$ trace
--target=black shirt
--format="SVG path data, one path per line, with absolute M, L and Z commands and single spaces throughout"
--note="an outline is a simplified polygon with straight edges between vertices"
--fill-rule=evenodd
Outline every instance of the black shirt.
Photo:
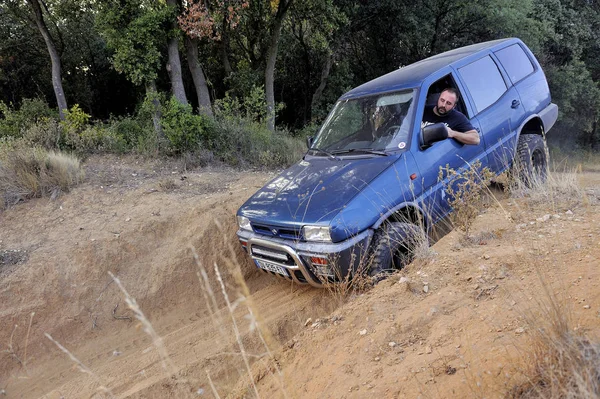
M 448 127 L 453 130 L 463 133 L 475 129 L 465 115 L 455 109 L 453 109 L 445 115 L 441 116 L 437 115 L 433 110 L 435 106 L 426 106 L 425 108 L 421 128 L 431 124 L 440 123 L 444 123 Z

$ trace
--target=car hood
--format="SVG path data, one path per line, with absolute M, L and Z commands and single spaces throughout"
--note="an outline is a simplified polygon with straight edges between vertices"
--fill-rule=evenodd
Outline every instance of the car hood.
M 400 155 L 390 155 L 385 157 L 341 159 L 335 160 L 323 157 L 316 157 L 300 161 L 283 172 L 257 192 L 240 208 L 238 214 L 248 217 L 254 222 L 276 225 L 300 226 L 310 224 L 327 225 L 344 207 L 351 200 L 377 176 L 397 160 Z

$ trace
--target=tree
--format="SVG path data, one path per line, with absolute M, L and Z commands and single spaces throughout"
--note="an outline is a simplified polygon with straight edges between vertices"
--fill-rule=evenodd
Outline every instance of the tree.
M 167 68 L 171 81 L 173 95 L 181 104 L 187 104 L 187 99 L 183 83 L 180 57 L 179 54 L 179 42 L 178 37 L 180 32 L 176 27 L 175 19 L 179 11 L 179 5 L 177 0 L 167 0 L 167 5 L 172 11 L 170 31 L 167 44 L 168 48 L 168 61 Z
M 289 8 L 294 0 L 279 0 L 275 13 L 272 17 L 269 30 L 269 38 L 267 50 L 267 55 L 265 71 L 265 86 L 267 113 L 267 128 L 274 132 L 275 124 L 275 109 L 274 86 L 275 68 L 281 31 L 284 19 Z
M 248 7 L 248 2 L 244 0 L 216 0 L 188 4 L 178 19 L 180 27 L 186 34 L 185 44 L 187 52 L 188 64 L 196 89 L 200 111 L 208 115 L 212 115 L 210 96 L 204 73 L 198 58 L 198 43 L 200 40 L 218 45 L 222 63 L 226 76 L 232 72 L 227 51 L 229 32 L 237 27 L 241 16 L 242 10 Z
M 57 50 L 52 37 L 46 25 L 39 0 L 27 0 L 33 11 L 34 20 L 45 42 L 51 59 L 52 71 L 52 81 L 61 120 L 65 118 L 64 111 L 68 109 L 62 84 L 61 63 L 60 56 Z
M 97 19 L 98 27 L 107 41 L 107 45 L 114 51 L 113 60 L 113 65 L 116 70 L 124 74 L 135 84 L 143 84 L 146 88 L 147 98 L 153 103 L 153 122 L 155 130 L 158 136 L 162 138 L 163 134 L 160 124 L 160 104 L 157 96 L 156 81 L 161 63 L 161 46 L 165 41 L 165 28 L 168 24 L 170 13 L 169 8 L 157 6 L 152 0 L 109 0 L 103 2 Z

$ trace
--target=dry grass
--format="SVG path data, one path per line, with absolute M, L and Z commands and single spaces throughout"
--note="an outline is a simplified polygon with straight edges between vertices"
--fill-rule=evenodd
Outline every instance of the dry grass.
M 506 395 L 511 398 L 527 399 L 534 398 L 600 398 L 600 343 L 594 342 L 584 331 L 573 329 L 570 317 L 570 311 L 545 283 L 543 277 L 540 278 L 544 292 L 543 299 L 539 304 L 539 314 L 528 314 L 525 318 L 529 327 L 530 340 L 526 357 L 527 361 L 524 373 L 527 379 L 521 384 L 515 387 Z
M 507 397 L 523 399 L 536 398 L 600 398 L 600 343 L 594 341 L 585 331 L 574 329 L 567 300 L 561 300 L 548 285 L 538 266 L 538 273 L 542 289 L 535 313 L 525 314 L 530 340 L 526 351 L 523 356 L 525 381 L 508 392 Z M 525 184 L 518 180 L 511 181 L 509 188 L 511 196 L 526 199 L 531 204 L 545 204 L 555 212 L 559 206 L 575 206 L 585 202 L 585 193 L 577 178 L 577 171 L 581 170 L 581 166 L 568 169 L 564 167 L 558 172 L 556 167 L 549 171 L 544 180 L 535 175 Z
M 14 150 L 0 153 L 0 191 L 2 195 L 2 202 L 0 206 L 4 208 L 11 206 L 23 200 L 31 198 L 49 196 L 54 199 L 63 192 L 67 192 L 72 187 L 78 184 L 83 180 L 84 174 L 78 159 L 71 155 L 58 152 L 50 152 L 37 148 L 15 148 Z
M 449 198 L 448 203 L 453 209 L 451 217 L 454 226 L 463 231 L 466 237 L 469 235 L 471 225 L 479 213 L 485 199 L 482 195 L 483 189 L 490 184 L 494 174 L 487 168 L 482 166 L 480 161 L 477 161 L 461 172 L 455 170 L 449 167 L 440 167 L 438 179 L 445 182 L 444 187 L 445 191 Z
M 577 172 L 579 168 L 554 168 L 550 170 L 544 180 L 537 175 L 533 175 L 526 185 L 520 179 L 513 179 L 509 184 L 509 190 L 512 197 L 519 198 L 527 198 L 530 203 L 535 204 L 548 204 L 554 212 L 561 204 L 577 205 L 584 200 L 585 193 L 578 181 Z

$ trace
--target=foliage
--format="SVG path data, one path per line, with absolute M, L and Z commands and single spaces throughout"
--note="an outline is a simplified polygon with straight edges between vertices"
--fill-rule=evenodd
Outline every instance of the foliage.
M 211 136 L 214 129 L 211 118 L 204 115 L 197 115 L 193 114 L 191 105 L 186 105 L 181 103 L 173 97 L 167 103 L 162 115 L 161 122 L 164 132 L 169 142 L 171 151 L 175 153 L 180 153 L 188 149 L 197 148 L 200 144 L 210 142 Z
M 547 75 L 554 101 L 559 106 L 560 119 L 549 139 L 562 136 L 566 145 L 599 148 L 600 10 L 595 2 L 556 0 L 476 0 L 399 2 L 394 0 L 353 1 L 349 0 L 297 0 L 292 2 L 283 22 L 275 72 L 274 101 L 287 104 L 278 114 L 278 125 L 299 131 L 306 125 L 322 121 L 333 103 L 342 93 L 368 80 L 423 58 L 461 45 L 513 36 L 520 37 L 533 50 Z M 95 130 L 86 132 L 88 147 L 107 137 L 120 148 L 154 154 L 164 146 L 160 137 L 151 137 L 153 114 L 143 109 L 143 86 L 154 82 L 161 98 L 169 92 L 167 39 L 181 33 L 173 30 L 174 11 L 165 1 L 137 0 L 108 0 L 100 2 L 54 0 L 45 2 L 49 28 L 61 57 L 65 94 L 69 104 L 79 104 L 80 110 L 95 120 L 116 115 L 105 124 L 94 122 Z M 273 29 L 281 1 L 210 0 L 184 2 L 187 8 L 178 18 L 180 29 L 198 40 L 198 60 L 202 66 L 213 99 L 217 99 L 222 117 L 244 118 L 248 121 L 265 121 L 258 88 L 266 85 L 265 73 Z M 54 145 L 57 132 L 45 118 L 56 118 L 56 112 L 46 105 L 55 106 L 50 65 L 44 40 L 29 19 L 31 11 L 25 1 L 5 0 L 0 7 L 0 102 L 0 137 L 20 137 L 28 132 L 29 140 L 47 147 Z M 75 144 L 66 141 L 69 135 L 60 136 L 59 147 L 74 148 Z M 184 79 L 190 89 L 190 76 L 184 67 Z M 115 123 L 123 115 L 135 115 L 126 121 Z M 100 125 L 111 133 L 99 133 Z M 79 123 L 79 134 L 86 129 Z M 41 100 L 24 100 L 38 96 Z M 126 123 L 132 131 L 124 131 Z
M 218 158 L 231 165 L 238 166 L 249 165 L 263 167 L 278 167 L 290 165 L 298 160 L 306 150 L 304 141 L 293 137 L 286 132 L 280 131 L 271 132 L 264 124 L 242 119 L 219 119 L 217 123 L 217 146 L 213 148 Z
M 249 8 L 249 2 L 246 0 L 214 0 L 212 1 L 202 2 L 202 1 L 189 4 L 184 11 L 178 18 L 179 25 L 186 34 L 193 38 L 221 41 L 225 30 L 232 30 L 236 28 L 240 22 L 241 17 L 245 9 Z
M 40 148 L 32 148 L 18 145 L 12 147 L 8 152 L 6 147 L 0 147 L 0 190 L 2 194 L 0 208 L 4 208 L 15 204 L 20 201 L 30 198 L 46 196 L 56 197 L 62 192 L 68 191 L 83 180 L 84 174 L 78 159 L 71 155 L 58 152 L 48 152 Z
M 163 4 L 146 0 L 134 0 L 120 1 L 112 0 L 103 3 L 97 18 L 98 28 L 107 42 L 107 46 L 114 51 L 112 62 L 115 69 L 127 76 L 130 81 L 137 85 L 144 84 L 157 78 L 162 56 L 161 47 L 166 39 L 166 28 L 171 17 L 171 10 Z
M 128 116 L 123 116 L 125 117 L 111 118 L 106 127 L 106 130 L 110 131 L 112 136 L 120 137 L 128 148 L 134 148 L 149 134 L 153 134 L 148 123 L 142 123 L 139 119 Z
M 44 100 L 36 98 L 34 99 L 24 99 L 19 109 L 16 109 L 12 104 L 8 105 L 0 101 L 0 112 L 3 117 L 0 121 L 0 137 L 7 136 L 20 137 L 27 128 L 36 123 L 45 119 L 58 117 L 56 111 L 52 110 Z
M 63 124 L 56 119 L 45 119 L 32 125 L 25 130 L 23 134 L 23 142 L 32 147 L 39 146 L 48 150 L 59 149 L 61 145 L 61 140 L 63 137 Z
M 88 123 L 90 119 L 90 115 L 86 114 L 80 107 L 77 103 L 69 110 L 65 110 L 65 119 L 62 123 L 65 129 L 79 131 L 83 129 Z
M 244 119 L 255 122 L 263 122 L 266 118 L 266 103 L 264 90 L 262 86 L 253 86 L 247 95 L 241 98 L 235 97 L 231 97 L 228 92 L 223 99 L 215 101 L 215 112 L 217 116 L 226 119 Z M 278 104 L 278 110 L 283 109 L 283 104 Z

